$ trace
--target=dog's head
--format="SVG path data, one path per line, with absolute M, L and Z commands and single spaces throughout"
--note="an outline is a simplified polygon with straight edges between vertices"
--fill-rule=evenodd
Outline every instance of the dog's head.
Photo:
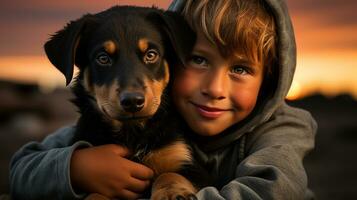
M 193 32 L 179 14 L 167 11 L 162 11 L 155 8 L 146 8 L 123 6 L 117 6 L 105 11 L 94 15 L 86 15 L 79 19 L 70 23 L 62 30 L 53 36 L 45 45 L 45 51 L 51 63 L 65 75 L 67 85 L 71 82 L 73 74 L 73 65 L 77 66 L 80 72 L 76 84 L 82 86 L 87 94 L 93 99 L 94 106 L 107 118 L 113 121 L 122 122 L 126 120 L 144 119 L 154 115 L 160 104 L 162 94 L 169 80 L 169 72 L 172 65 L 183 63 L 189 54 L 196 38 Z

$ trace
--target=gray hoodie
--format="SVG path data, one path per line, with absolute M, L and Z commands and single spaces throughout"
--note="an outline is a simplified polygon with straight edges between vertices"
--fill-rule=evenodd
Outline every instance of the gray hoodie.
M 285 3 L 281 0 L 266 0 L 274 14 L 276 20 L 279 38 L 278 48 L 279 54 L 277 86 L 271 91 L 272 97 L 258 104 L 252 114 L 244 122 L 230 128 L 218 136 L 208 139 L 196 138 L 194 149 L 198 156 L 200 161 L 215 179 L 213 185 L 201 189 L 197 194 L 199 199 L 283 199 L 305 199 L 308 193 L 306 172 L 303 166 L 303 158 L 314 146 L 314 140 L 316 129 L 316 123 L 308 112 L 288 106 L 284 100 L 292 81 L 296 63 L 296 51 L 293 30 Z M 48 136 L 43 142 L 31 142 L 20 149 L 13 157 L 10 167 L 11 194 L 18 199 L 82 199 L 86 194 L 76 194 L 71 185 L 69 169 L 72 153 L 76 148 L 91 147 L 89 143 L 82 141 L 73 141 L 73 135 L 75 127 L 66 127 Z M 174 0 L 170 7 L 171 10 L 180 11 L 185 2 L 184 0 Z

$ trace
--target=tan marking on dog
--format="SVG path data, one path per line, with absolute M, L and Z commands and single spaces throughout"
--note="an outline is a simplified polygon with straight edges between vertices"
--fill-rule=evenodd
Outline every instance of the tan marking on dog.
M 167 172 L 175 172 L 179 170 L 182 166 L 183 164 L 191 162 L 192 158 L 190 149 L 187 144 L 186 144 L 182 141 L 176 141 L 176 142 L 158 150 L 153 151 L 151 152 L 143 158 L 143 163 L 149 167 L 153 170 L 156 176 Z
M 168 84 L 170 75 L 169 70 L 169 65 L 167 61 L 165 60 L 164 60 L 165 74 L 164 80 L 166 84 Z
M 107 40 L 109 41 L 105 41 L 103 44 L 103 46 L 106 52 L 110 54 L 114 54 L 117 49 L 117 47 L 115 43 L 111 40 Z
M 95 98 L 96 98 L 99 109 L 101 111 L 108 121 L 110 121 L 114 128 L 120 130 L 122 123 L 114 118 L 115 117 L 120 113 L 121 109 L 119 101 L 117 94 L 118 83 L 117 80 L 108 86 L 106 85 L 101 86 L 95 85 L 93 86 L 94 94 Z
M 178 196 L 181 196 L 187 199 L 188 199 L 190 195 L 194 195 L 197 191 L 197 190 L 190 181 L 189 182 L 186 178 L 179 174 L 175 173 L 162 173 L 154 182 L 152 188 L 152 195 L 150 199 L 154 200 L 169 199 L 177 199 Z
M 82 81 L 82 83 L 87 92 L 90 92 L 88 93 L 92 94 L 94 93 L 92 84 L 91 84 L 90 80 L 90 76 L 89 71 L 88 69 L 84 69 L 83 83 Z
M 166 61 L 165 61 L 164 65 L 165 69 L 165 76 L 163 79 L 159 80 L 153 80 L 145 79 L 144 82 L 146 86 L 145 95 L 145 105 L 143 111 L 147 115 L 153 115 L 157 110 L 161 103 L 161 97 L 169 81 L 169 67 Z
M 149 115 L 153 115 L 161 104 L 161 97 L 165 88 L 167 84 L 162 80 L 158 81 L 146 80 L 148 81 L 145 81 L 146 88 L 145 95 L 145 104 L 144 109 Z
M 144 53 L 146 52 L 149 46 L 148 41 L 147 39 L 143 38 L 141 39 L 139 39 L 138 43 L 138 47 L 141 52 Z

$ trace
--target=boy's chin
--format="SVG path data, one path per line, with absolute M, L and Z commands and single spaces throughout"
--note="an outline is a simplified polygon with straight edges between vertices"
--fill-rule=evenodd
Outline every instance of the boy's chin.
M 213 124 L 215 123 L 210 124 L 206 123 L 202 123 L 198 124 L 197 123 L 193 124 L 189 124 L 190 126 L 195 128 L 192 128 L 195 133 L 201 136 L 207 136 L 205 137 L 215 136 L 221 133 L 227 127 L 220 127 L 216 125 Z

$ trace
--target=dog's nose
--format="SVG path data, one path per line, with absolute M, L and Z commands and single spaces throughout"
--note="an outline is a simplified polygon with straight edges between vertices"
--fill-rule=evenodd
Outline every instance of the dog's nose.
M 123 108 L 126 112 L 129 112 L 134 113 L 139 111 L 144 107 L 145 99 L 144 95 L 140 93 L 136 92 L 125 92 L 121 94 L 120 95 L 120 103 Z

